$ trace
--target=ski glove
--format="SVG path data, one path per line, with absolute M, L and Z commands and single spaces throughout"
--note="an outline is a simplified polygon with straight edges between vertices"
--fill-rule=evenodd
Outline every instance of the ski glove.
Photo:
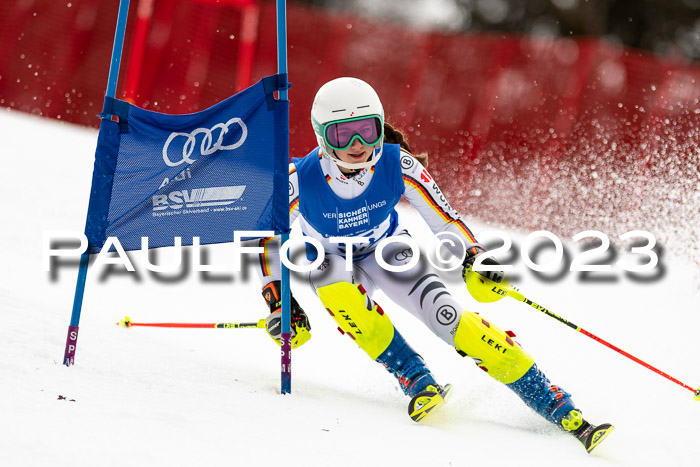
M 462 275 L 466 283 L 467 274 L 471 272 L 476 258 L 484 254 L 486 252 L 482 248 L 477 247 L 468 249 L 463 264 L 463 268 Z M 503 281 L 505 274 L 503 271 L 497 270 L 499 271 L 476 271 L 481 275 L 494 282 L 499 283 Z M 481 263 L 482 265 L 499 266 L 499 264 L 493 257 L 487 257 L 482 259 Z
M 266 330 L 269 336 L 280 346 L 282 322 L 281 303 L 281 281 L 277 280 L 269 283 L 263 289 L 262 294 L 269 308 L 270 313 L 266 318 Z M 312 337 L 309 332 L 311 329 L 307 315 L 292 295 L 291 297 L 291 328 L 292 348 L 296 348 L 302 345 Z

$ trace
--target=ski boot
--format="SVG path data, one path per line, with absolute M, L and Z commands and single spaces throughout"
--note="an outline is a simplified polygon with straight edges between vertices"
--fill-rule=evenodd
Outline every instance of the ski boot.
M 408 407 L 408 413 L 412 420 L 418 422 L 424 419 L 447 401 L 452 389 L 452 385 L 448 384 L 443 387 L 436 384 L 427 386 L 426 389 L 414 396 L 411 400 Z
M 577 410 L 571 410 L 561 421 L 562 428 L 566 431 L 572 433 L 583 445 L 589 453 L 597 446 L 614 430 L 614 426 L 608 423 L 601 424 L 596 426 L 591 424 L 582 418 L 581 412 Z

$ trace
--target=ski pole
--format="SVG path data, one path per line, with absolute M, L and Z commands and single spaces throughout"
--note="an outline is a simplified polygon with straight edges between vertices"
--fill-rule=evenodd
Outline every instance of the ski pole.
M 242 323 L 144 323 L 132 322 L 129 317 L 126 317 L 116 324 L 124 328 L 130 328 L 135 326 L 154 327 L 185 328 L 217 328 L 221 329 L 226 328 L 266 328 L 266 320 L 261 318 L 258 322 Z
M 500 283 L 496 283 L 480 275 L 469 272 L 466 279 L 467 287 L 472 295 L 476 300 L 484 303 L 499 300 L 505 296 L 509 296 L 514 299 L 525 303 L 577 331 L 623 355 L 646 368 L 689 390 L 694 393 L 694 399 L 700 401 L 700 388 L 696 389 L 686 384 L 662 371 L 601 338 L 545 308 L 526 297 L 516 288 L 508 283 L 507 279 Z

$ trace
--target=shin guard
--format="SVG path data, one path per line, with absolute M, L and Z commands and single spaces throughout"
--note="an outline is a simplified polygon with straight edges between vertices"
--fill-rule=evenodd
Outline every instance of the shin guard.
M 396 377 L 405 394 L 413 396 L 424 390 L 428 385 L 435 384 L 435 380 L 421 357 L 407 344 L 380 307 L 369 298 L 361 285 L 356 285 L 346 282 L 340 282 L 318 288 L 318 295 L 326 309 L 338 324 L 340 332 L 349 336 L 374 360 L 380 363 Z
M 361 285 L 356 285 L 346 282 L 339 282 L 318 288 L 318 296 L 328 312 L 338 324 L 341 333 L 346 334 L 351 338 L 374 360 L 387 349 L 392 340 L 394 333 L 393 325 L 382 309 L 369 298 Z
M 534 365 L 534 359 L 517 343 L 506 333 L 496 326 L 472 312 L 464 311 L 456 331 L 454 341 L 457 351 L 464 356 L 472 357 L 479 367 L 499 382 L 510 384 L 521 378 Z
M 557 386 L 551 384 L 544 374 L 538 369 L 532 357 L 526 352 L 506 333 L 490 322 L 471 312 L 464 312 L 455 335 L 455 346 L 460 353 L 473 358 L 480 367 L 495 379 L 505 384 L 512 390 L 530 407 L 546 419 L 560 426 L 563 418 L 575 407 L 570 395 Z

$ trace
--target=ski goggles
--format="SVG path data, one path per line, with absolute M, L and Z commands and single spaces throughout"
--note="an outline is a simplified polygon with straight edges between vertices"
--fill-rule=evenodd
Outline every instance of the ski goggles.
M 332 122 L 322 125 L 321 133 L 326 143 L 332 148 L 336 150 L 344 150 L 350 147 L 356 139 L 369 146 L 373 146 L 379 143 L 383 136 L 383 125 L 380 116 L 364 116 L 354 118 L 341 120 Z

